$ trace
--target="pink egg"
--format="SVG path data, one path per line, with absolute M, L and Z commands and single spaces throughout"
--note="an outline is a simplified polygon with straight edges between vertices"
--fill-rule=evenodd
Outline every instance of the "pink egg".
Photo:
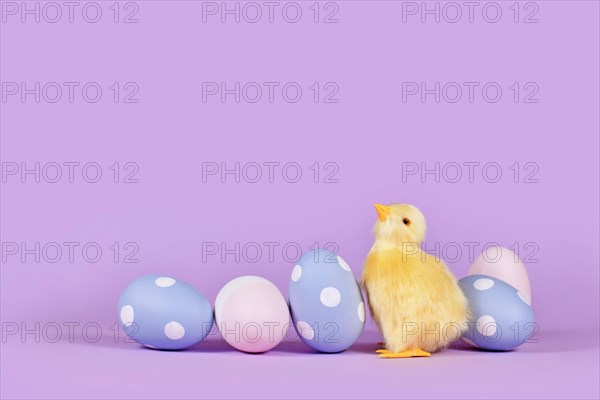
M 290 322 L 289 308 L 286 299 L 275 285 L 262 277 L 254 276 L 241 276 L 227 283 L 218 294 L 215 303 L 215 317 L 218 328 L 223 338 L 231 345 L 237 349 L 245 352 L 254 353 L 266 352 L 279 344 L 287 332 Z
M 517 289 L 530 305 L 531 303 L 531 289 L 527 272 L 524 265 L 515 253 L 509 249 L 497 246 L 490 246 L 482 254 L 475 259 L 469 270 L 467 275 L 488 275 L 502 280 Z

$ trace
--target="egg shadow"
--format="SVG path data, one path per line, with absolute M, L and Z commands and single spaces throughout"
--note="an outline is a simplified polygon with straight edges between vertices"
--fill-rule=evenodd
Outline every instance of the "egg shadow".
M 537 334 L 526 343 L 515 350 L 520 352 L 529 353 L 563 353 L 577 351 L 584 351 L 596 349 L 600 347 L 598 329 L 591 329 L 589 330 L 575 330 L 571 331 L 563 330 L 544 330 Z
M 595 349 L 599 347 L 597 331 L 566 331 L 548 330 L 537 334 L 522 345 L 510 350 L 491 350 L 473 347 L 459 340 L 451 344 L 449 348 L 455 350 L 470 352 L 493 354 L 513 353 L 533 354 L 566 353 L 576 351 L 583 351 Z
M 378 347 L 375 343 L 356 343 L 348 349 L 337 352 L 322 352 L 311 348 L 300 340 L 296 341 L 285 341 L 280 344 L 269 352 L 269 354 L 303 354 L 315 356 L 333 356 L 343 354 L 359 353 L 363 354 L 368 353 L 370 354 L 375 352 Z
M 306 345 L 303 341 L 299 339 L 297 340 L 284 340 L 270 352 L 277 353 L 281 353 L 304 354 L 321 354 L 313 349 Z
M 357 341 L 352 346 L 345 350 L 331 353 L 323 352 L 313 349 L 307 345 L 297 336 L 296 339 L 286 340 L 281 343 L 274 349 L 270 352 L 283 353 L 306 354 L 312 355 L 331 356 L 335 355 L 359 353 L 364 354 L 374 354 L 377 349 L 381 348 L 381 345 L 377 344 L 382 340 L 377 332 L 365 331 Z
M 237 350 L 229 344 L 223 339 L 219 337 L 210 337 L 210 336 L 202 341 L 188 348 L 183 350 L 187 352 L 202 353 L 217 353 L 236 352 Z
M 496 353 L 500 354 L 505 353 L 511 353 L 517 349 L 502 350 L 498 350 L 478 348 L 472 346 L 459 340 L 452 343 L 448 346 L 448 350 L 454 350 L 467 352 L 480 353 Z
M 87 338 L 79 335 L 73 338 L 66 337 L 60 339 L 60 343 L 63 344 L 91 347 L 96 347 L 110 349 L 117 349 L 121 351 L 138 351 L 141 349 L 153 350 L 142 345 L 126 337 L 110 335 L 103 335 L 98 338 Z

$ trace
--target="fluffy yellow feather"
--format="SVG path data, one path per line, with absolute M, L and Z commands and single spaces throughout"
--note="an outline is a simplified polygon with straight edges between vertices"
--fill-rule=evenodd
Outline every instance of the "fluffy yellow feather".
M 428 356 L 433 352 L 445 347 L 458 338 L 465 329 L 468 316 L 467 301 L 457 283 L 456 279 L 441 260 L 421 250 L 420 245 L 425 240 L 426 225 L 425 218 L 418 208 L 407 204 L 391 204 L 387 206 L 376 204 L 378 219 L 374 228 L 375 241 L 366 259 L 361 280 L 366 292 L 371 313 L 384 338 L 386 349 L 377 350 L 381 357 L 396 358 L 419 356 Z

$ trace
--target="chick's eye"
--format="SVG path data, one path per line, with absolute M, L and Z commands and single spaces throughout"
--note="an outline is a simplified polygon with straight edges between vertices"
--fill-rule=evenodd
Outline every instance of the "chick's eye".
M 406 225 L 408 225 L 406 226 L 410 225 L 411 221 L 407 218 L 403 218 L 402 222 Z

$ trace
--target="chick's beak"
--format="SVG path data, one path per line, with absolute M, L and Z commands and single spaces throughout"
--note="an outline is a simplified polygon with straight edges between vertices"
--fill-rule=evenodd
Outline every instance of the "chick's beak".
M 380 204 L 374 204 L 375 208 L 377 212 L 379 221 L 385 221 L 388 217 L 390 213 L 391 210 L 389 206 L 387 206 Z

